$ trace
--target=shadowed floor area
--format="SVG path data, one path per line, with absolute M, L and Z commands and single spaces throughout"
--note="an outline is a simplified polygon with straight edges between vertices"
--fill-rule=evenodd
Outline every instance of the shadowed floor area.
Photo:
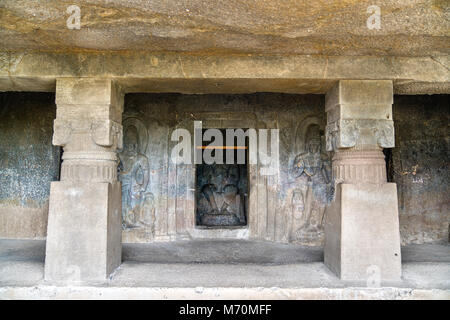
M 194 240 L 192 241 L 164 242 L 145 244 L 123 244 L 122 257 L 123 262 L 164 263 L 192 263 L 227 264 L 286 264 L 316 262 L 323 262 L 323 249 L 319 247 L 311 247 L 260 241 L 232 240 Z M 44 262 L 45 256 L 45 240 L 24 240 L 0 239 L 0 261 L 19 261 Z M 402 262 L 450 262 L 450 244 L 421 244 L 419 245 L 410 245 L 402 247 Z
M 301 246 L 259 241 L 233 240 L 197 240 L 193 241 L 157 243 L 151 245 L 145 244 L 123 244 L 123 261 L 129 261 L 159 263 L 200 263 L 229 264 L 287 264 L 307 262 L 319 262 L 323 261 L 323 252 L 322 248 Z

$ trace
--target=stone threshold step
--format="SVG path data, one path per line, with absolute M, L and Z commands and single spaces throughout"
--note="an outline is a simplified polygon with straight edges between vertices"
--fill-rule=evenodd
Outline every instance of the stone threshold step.
M 394 288 L 280 288 L 249 287 L 243 288 L 218 287 L 214 288 L 192 287 L 169 288 L 165 287 L 154 287 L 150 288 L 136 287 L 67 287 L 45 286 L 35 286 L 31 287 L 0 287 L 0 299 L 30 299 L 34 300 L 49 299 L 55 300 L 70 299 L 155 299 L 165 300 L 180 299 L 211 300 L 218 299 L 241 300 L 263 300 L 267 299 L 274 300 L 287 300 L 291 299 L 300 300 L 378 300 L 382 299 L 397 300 L 431 300 L 435 299 L 450 300 L 450 290 L 428 289 Z

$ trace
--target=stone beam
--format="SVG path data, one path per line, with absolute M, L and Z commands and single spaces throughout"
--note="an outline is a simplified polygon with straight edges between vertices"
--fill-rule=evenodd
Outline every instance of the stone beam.
M 65 77 L 91 77 L 112 79 L 122 87 L 125 92 L 169 92 L 192 93 L 237 93 L 268 92 L 305 93 L 325 94 L 340 80 L 358 79 L 365 80 L 393 80 L 394 94 L 429 94 L 450 93 L 450 56 L 430 57 L 324 56 L 239 55 L 154 54 L 143 52 L 78 53 L 74 52 L 61 53 L 39 52 L 0 52 L 0 91 L 55 91 L 56 78 Z
M 79 281 L 88 280 L 105 280 L 121 262 L 121 188 L 117 178 L 117 159 L 116 150 L 122 147 L 122 127 L 123 95 L 119 87 L 112 80 L 67 78 L 57 80 L 56 93 L 57 116 L 54 122 L 53 144 L 64 148 L 60 181 L 51 183 L 45 266 L 45 279 L 50 281 L 67 280 Z

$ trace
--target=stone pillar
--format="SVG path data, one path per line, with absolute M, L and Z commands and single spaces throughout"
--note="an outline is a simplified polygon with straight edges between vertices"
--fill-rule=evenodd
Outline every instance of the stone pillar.
M 334 151 L 332 169 L 336 190 L 334 199 L 326 213 L 324 259 L 325 264 L 343 280 L 399 280 L 401 276 L 401 262 L 397 191 L 395 183 L 387 183 L 386 174 L 386 166 L 382 148 L 394 148 L 394 129 L 392 115 L 393 85 L 391 80 L 342 80 L 326 95 L 327 127 L 326 131 L 327 151 Z
M 104 79 L 74 78 L 57 79 L 56 92 L 57 116 L 54 122 L 53 144 L 64 147 L 60 181 L 51 183 L 45 267 L 45 280 L 104 280 L 121 264 L 121 188 L 117 178 L 117 159 L 116 150 L 122 147 L 122 128 L 123 96 L 118 87 L 113 81 Z

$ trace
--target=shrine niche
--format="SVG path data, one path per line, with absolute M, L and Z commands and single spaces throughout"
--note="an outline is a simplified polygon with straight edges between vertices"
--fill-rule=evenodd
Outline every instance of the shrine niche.
M 234 164 L 200 164 L 196 166 L 196 225 L 207 227 L 228 227 L 243 226 L 247 225 L 247 216 L 246 218 L 248 192 L 247 171 L 247 164 L 237 164 L 236 149 L 234 154 L 235 158 Z M 245 160 L 249 156 L 245 151 Z M 223 162 L 225 163 L 225 151 L 224 156 Z
M 147 191 L 150 177 L 149 160 L 146 154 L 148 139 L 148 130 L 139 118 L 129 118 L 123 121 L 124 133 L 124 144 L 122 152 L 119 153 L 119 163 L 118 170 L 119 180 L 122 184 L 122 226 L 123 230 L 138 229 L 145 229 L 146 233 L 152 238 L 154 234 L 155 211 L 154 204 L 154 197 L 152 193 Z

